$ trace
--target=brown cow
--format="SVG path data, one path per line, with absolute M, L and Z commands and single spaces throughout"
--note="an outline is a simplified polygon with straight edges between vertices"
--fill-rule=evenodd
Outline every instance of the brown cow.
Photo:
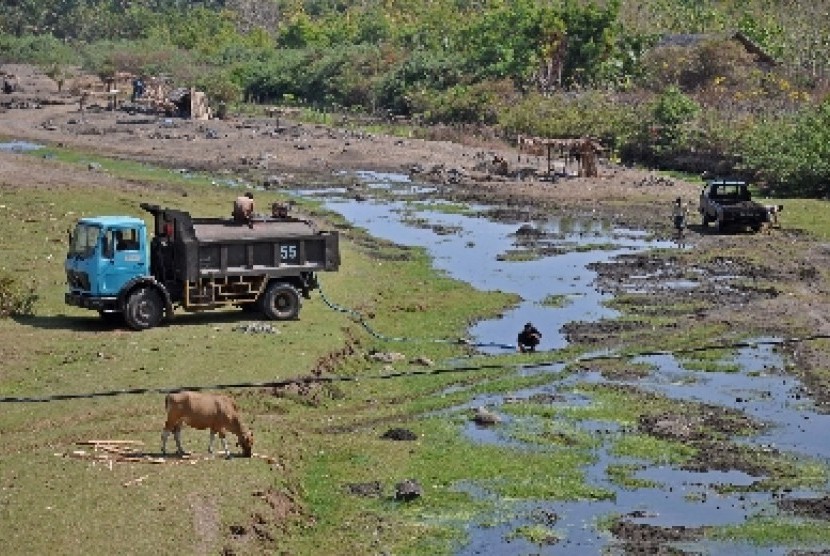
M 167 411 L 167 418 L 162 435 L 162 453 L 166 455 L 166 442 L 170 432 L 173 432 L 179 455 L 184 453 L 181 443 L 181 427 L 186 424 L 199 430 L 210 429 L 209 453 L 213 453 L 214 437 L 219 434 L 226 456 L 231 457 L 225 438 L 226 431 L 236 435 L 244 457 L 252 457 L 253 434 L 242 425 L 239 416 L 238 407 L 233 399 L 224 395 L 186 391 L 169 393 L 165 399 L 165 407 Z

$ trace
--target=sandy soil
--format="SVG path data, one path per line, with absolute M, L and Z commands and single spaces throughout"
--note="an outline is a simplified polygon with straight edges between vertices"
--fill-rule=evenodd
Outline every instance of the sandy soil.
M 589 213 L 599 215 L 619 226 L 647 229 L 658 236 L 670 237 L 670 203 L 679 196 L 690 203 L 692 224 L 684 239 L 691 249 L 678 249 L 675 254 L 652 253 L 622 257 L 612 263 L 596 265 L 601 288 L 616 293 L 635 283 L 647 291 L 640 297 L 643 307 L 672 307 L 681 301 L 699 303 L 702 308 L 691 314 L 680 313 L 671 327 L 673 335 L 702 325 L 728 323 L 732 329 L 752 334 L 782 337 L 830 334 L 830 289 L 824 269 L 830 267 L 830 247 L 787 225 L 785 210 L 781 227 L 757 233 L 717 234 L 701 227 L 695 209 L 701 183 L 661 178 L 649 171 L 622 168 L 603 161 L 597 178 L 539 179 L 547 161 L 523 156 L 511 145 L 470 140 L 469 145 L 444 141 L 423 141 L 299 123 L 284 114 L 277 118 L 236 116 L 226 120 L 193 121 L 108 110 L 100 101 L 80 110 L 78 95 L 59 93 L 52 81 L 24 65 L 3 68 L 18 75 L 22 89 L 10 95 L 0 94 L 0 135 L 8 138 L 76 147 L 115 157 L 145 161 L 164 166 L 240 174 L 278 187 L 343 180 L 337 172 L 361 170 L 413 173 L 461 200 L 489 201 L 504 207 L 504 211 Z M 18 184 L 48 187 L 57 181 L 71 184 L 74 180 L 105 185 L 106 176 L 88 172 L 76 177 L 65 176 L 65 166 L 0 152 L 0 189 Z M 795 368 L 820 410 L 830 411 L 830 385 L 821 370 L 830 366 L 828 355 L 810 341 L 786 346 L 796 363 Z M 566 328 L 571 341 L 601 346 L 611 344 L 623 325 L 614 322 L 574 323 Z M 657 531 L 620 522 L 613 532 L 640 547 L 674 537 L 673 531 Z M 674 289 L 668 284 L 694 275 L 701 284 L 692 291 Z M 491 163 L 496 155 L 508 161 L 508 175 L 494 175 Z M 680 438 L 684 427 L 679 425 L 676 431 L 662 431 L 662 435 Z M 662 332 L 650 328 L 641 333 L 651 339 Z M 520 180 L 520 176 L 536 172 L 536 177 Z M 638 326 L 627 321 L 625 331 Z M 805 513 L 809 507 L 792 505 Z

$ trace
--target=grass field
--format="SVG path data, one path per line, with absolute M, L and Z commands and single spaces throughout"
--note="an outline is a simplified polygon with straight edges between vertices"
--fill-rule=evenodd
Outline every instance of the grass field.
M 0 189 L 1 275 L 11 280 L 13 296 L 32 291 L 38 296 L 33 315 L 0 319 L 0 397 L 90 393 L 147 388 L 150 393 L 34 403 L 5 403 L 0 406 L 0 535 L 6 554 L 202 553 L 369 554 L 448 554 L 475 516 L 496 516 L 513 501 L 521 499 L 570 500 L 605 499 L 609 494 L 586 483 L 583 471 L 597 440 L 579 431 L 572 421 L 602 419 L 630 426 L 640 415 L 666 410 L 672 400 L 632 397 L 597 387 L 584 392 L 595 401 L 584 408 L 553 416 L 540 404 L 516 404 L 509 409 L 524 427 L 511 432 L 515 438 L 544 447 L 536 453 L 472 443 L 459 433 L 470 416 L 458 408 L 480 393 L 510 392 L 552 382 L 550 374 L 516 374 L 515 364 L 531 362 L 543 354 L 463 360 L 479 370 L 440 373 L 408 362 L 418 357 L 430 358 L 440 370 L 469 354 L 455 341 L 475 319 L 496 314 L 515 300 L 507 294 L 477 291 L 434 272 L 424 252 L 375 240 L 333 218 L 328 222 L 341 228 L 342 266 L 339 272 L 319 276 L 328 300 L 363 315 L 370 327 L 384 335 L 424 341 L 395 342 L 371 334 L 348 313 L 331 309 L 316 292 L 304 305 L 299 321 L 274 324 L 278 334 L 246 334 L 234 328 L 251 320 L 239 310 L 177 315 L 171 324 L 140 333 L 105 325 L 95 313 L 63 305 L 66 233 L 78 215 L 140 214 L 140 201 L 185 209 L 202 216 L 227 214 L 234 190 L 210 185 L 210 176 L 185 177 L 174 171 L 54 150 L 51 160 L 65 166 L 67 181 L 30 190 L 25 183 Z M 317 369 L 343 380 L 277 391 L 261 387 L 233 389 L 245 421 L 255 432 L 257 458 L 205 458 L 208 433 L 186 429 L 182 436 L 194 459 L 169 458 L 165 463 L 96 460 L 90 447 L 79 443 L 93 439 L 136 441 L 141 452 L 158 457 L 163 414 L 163 389 L 191 386 L 276 381 L 308 376 Z M 684 461 L 692 452 L 681 445 L 640 435 L 622 437 L 616 451 L 652 461 Z M 826 469 L 769 457 L 770 474 L 780 470 L 783 487 L 811 486 L 826 481 Z M 798 218 L 812 233 L 827 235 L 822 203 L 804 201 Z M 417 478 L 425 495 L 413 504 L 393 500 L 394 484 L 406 478 Z M 111 187 L 85 186 L 82 178 L 91 160 L 112 178 Z M 710 327 L 699 330 L 699 338 L 659 338 L 662 346 L 706 343 L 723 332 Z M 365 357 L 371 351 L 400 352 L 406 359 L 389 367 Z M 380 436 L 396 426 L 416 433 L 414 442 L 393 442 Z M 465 493 L 462 484 L 476 484 L 495 494 L 495 500 L 482 500 Z M 724 536 L 764 537 L 752 527 L 726 530 Z M 373 496 L 351 495 L 353 485 L 378 488 Z M 530 539 L 551 535 L 551 531 L 529 528 L 520 534 Z M 799 530 L 824 543 L 822 534 L 808 524 Z M 398 370 L 412 374 L 394 379 L 382 378 Z M 782 537 L 792 532 L 785 524 L 775 522 Z M 318 214 L 319 207 L 303 203 L 303 209 Z
M 282 380 L 305 376 L 320 368 L 359 380 L 315 387 L 309 392 L 274 393 L 261 387 L 234 391 L 256 438 L 255 451 L 273 459 L 194 460 L 164 464 L 98 462 L 73 452 L 91 449 L 76 443 L 96 438 L 143 442 L 142 451 L 158 455 L 164 396 L 160 392 L 37 403 L 6 403 L 0 416 L 2 435 L 0 479 L 0 534 L 8 553 L 170 553 L 183 546 L 195 552 L 217 552 L 228 545 L 242 552 L 264 550 L 261 539 L 273 535 L 277 546 L 294 553 L 313 553 L 322 542 L 363 554 L 375 541 L 393 547 L 422 529 L 389 500 L 393 483 L 418 471 L 411 449 L 394 449 L 378 436 L 395 424 L 413 428 L 411 403 L 465 379 L 455 375 L 397 380 L 372 380 L 383 368 L 362 356 L 370 350 L 394 351 L 439 361 L 464 355 L 463 346 L 453 342 L 390 343 L 371 335 L 348 314 L 330 309 L 317 294 L 305 302 L 300 321 L 277 324 L 278 334 L 245 334 L 233 328 L 249 321 L 239 310 L 177 315 L 172 324 L 140 333 L 106 326 L 95 313 L 63 305 L 63 263 L 68 229 L 80 214 L 140 214 L 140 201 L 186 209 L 197 215 L 224 215 L 235 193 L 229 189 L 210 186 L 207 178 L 183 179 L 174 172 L 97 158 L 93 160 L 112 177 L 112 188 L 85 187 L 77 177 L 45 188 L 27 189 L 26 184 L 2 190 L 3 276 L 12 281 L 11 296 L 30 290 L 38 296 L 33 315 L 0 319 L 0 395 L 28 397 Z M 458 339 L 474 316 L 492 314 L 511 300 L 507 295 L 481 293 L 434 274 L 424 253 L 364 239 L 351 242 L 361 231 L 343 230 L 341 271 L 320 276 L 328 299 L 366 315 L 373 328 L 389 336 Z M 344 482 L 381 481 L 388 488 L 380 500 L 345 497 Z M 55 151 L 50 158 L 66 164 L 67 177 L 84 172 L 91 158 L 80 153 Z M 186 447 L 204 456 L 207 432 L 185 431 Z M 278 511 L 262 493 L 277 492 L 291 504 Z M 344 358 L 340 352 L 349 344 L 355 353 Z M 399 524 L 388 532 L 386 523 Z

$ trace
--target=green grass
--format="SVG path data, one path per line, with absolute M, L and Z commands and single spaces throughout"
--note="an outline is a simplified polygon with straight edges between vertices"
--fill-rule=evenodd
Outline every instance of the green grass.
M 773 519 L 768 517 L 755 517 L 739 525 L 716 528 L 708 534 L 713 538 L 732 541 L 736 540 L 749 542 L 758 546 L 775 545 L 791 546 L 800 550 L 807 550 L 811 547 L 821 548 L 830 542 L 830 530 L 824 520 Z
M 805 199 L 759 199 L 758 201 L 765 204 L 780 204 L 785 207 L 779 218 L 780 224 L 783 229 L 799 229 L 814 235 L 822 239 L 830 238 L 830 222 L 827 217 L 828 205 L 827 200 Z
M 159 389 L 183 386 L 272 381 L 306 375 L 351 338 L 356 354 L 336 363 L 333 371 L 367 379 L 324 386 L 307 395 L 275 397 L 261 388 L 234 391 L 256 436 L 255 451 L 284 462 L 278 469 L 259 460 L 201 461 L 194 465 L 115 464 L 112 469 L 88 460 L 63 456 L 79 448 L 76 443 L 93 438 L 130 439 L 144 442 L 146 451 L 157 453 L 163 416 L 163 395 L 151 394 L 45 403 L 6 404 L 0 417 L 3 440 L 0 482 L 4 485 L 0 534 L 12 552 L 49 553 L 60 545 L 65 553 L 124 551 L 125 543 L 133 553 L 170 552 L 202 542 L 209 553 L 238 542 L 230 531 L 232 524 L 251 528 L 251 511 L 261 512 L 273 532 L 298 529 L 285 546 L 296 552 L 310 553 L 325 540 L 359 553 L 369 550 L 364 525 L 391 509 L 376 501 L 359 504 L 342 493 L 343 483 L 320 469 L 343 469 L 354 482 L 364 475 L 391 480 L 408 475 L 413 455 L 404 449 L 397 455 L 378 437 L 383 431 L 361 423 L 377 420 L 414 425 L 411 409 L 396 405 L 421 391 L 433 394 L 459 377 L 441 376 L 397 380 L 374 380 L 384 369 L 362 357 L 371 349 L 403 352 L 407 357 L 424 356 L 438 362 L 464 356 L 467 349 L 456 341 L 474 318 L 495 314 L 515 298 L 504 294 L 479 292 L 433 272 L 423 250 L 405 250 L 406 257 L 384 258 L 402 250 L 379 242 L 370 242 L 357 230 L 344 230 L 342 271 L 320 276 L 328 298 L 345 307 L 356 308 L 383 337 L 375 337 L 346 314 L 331 310 L 317 294 L 305 302 L 300 321 L 275 324 L 279 335 L 247 335 L 233 329 L 250 318 L 235 310 L 176 315 L 172 324 L 140 333 L 105 326 L 95 313 L 63 305 L 63 263 L 67 231 L 79 216 L 94 214 L 141 214 L 140 201 L 180 207 L 199 215 L 223 215 L 234 193 L 203 180 L 183 179 L 177 172 L 58 150 L 51 162 L 81 173 L 92 160 L 114 178 L 111 189 L 57 183 L 8 197 L 0 229 L 4 238 L 3 272 L 20 285 L 31 285 L 40 297 L 32 316 L 0 320 L 0 396 L 40 396 L 137 388 Z M 270 488 L 293 493 L 298 502 L 297 519 L 277 520 L 254 494 Z M 388 547 L 405 546 L 418 527 L 405 512 L 387 519 L 400 525 L 389 532 Z M 194 507 L 203 505 L 211 534 L 194 541 Z M 184 434 L 185 446 L 204 454 L 208 434 L 187 429 Z M 453 507 L 458 494 L 450 494 L 439 506 Z M 128 488 L 122 484 L 145 474 L 146 479 Z M 400 342 L 384 339 L 400 335 L 416 341 Z M 329 430 L 339 423 L 352 433 Z
M 528 449 L 472 442 L 462 434 L 471 416 L 460 407 L 479 395 L 509 393 L 550 384 L 570 374 L 544 369 L 550 363 L 567 363 L 590 347 L 576 346 L 555 353 L 507 354 L 497 357 L 473 356 L 459 339 L 475 320 L 494 316 L 517 301 L 516 295 L 477 291 L 432 270 L 426 252 L 372 238 L 311 202 L 301 201 L 300 208 L 340 230 L 343 262 L 340 271 L 319 276 L 328 300 L 349 311 L 332 310 L 317 293 L 305 301 L 299 322 L 273 323 L 279 334 L 249 335 L 233 329 L 251 317 L 233 310 L 177 315 L 172 324 L 140 333 L 104 326 L 95 313 L 63 305 L 66 231 L 81 214 L 141 214 L 140 201 L 178 207 L 200 215 L 226 215 L 234 190 L 212 185 L 212 176 L 186 177 L 176 171 L 55 148 L 49 162 L 82 174 L 93 161 L 113 178 L 108 188 L 59 182 L 47 187 L 4 188 L 0 226 L 4 248 L 0 272 L 22 287 L 33 287 L 39 297 L 32 316 L 0 319 L 0 396 L 26 396 L 283 380 L 308 375 L 317 368 L 344 380 L 283 393 L 257 387 L 232 390 L 256 437 L 255 452 L 274 459 L 202 459 L 165 464 L 100 462 L 72 455 L 82 441 L 95 438 L 136 440 L 151 454 L 158 453 L 163 417 L 163 395 L 155 393 L 39 403 L 4 404 L 0 413 L 0 535 L 9 554 L 89 553 L 216 552 L 317 554 L 320 546 L 337 547 L 335 553 L 441 554 L 454 552 L 470 523 L 496 523 L 515 518 L 521 502 L 543 500 L 590 500 L 610 498 L 613 494 L 586 481 L 585 470 L 600 442 L 609 442 L 614 453 L 648 462 L 679 464 L 694 456 L 694 448 L 634 432 L 642 415 L 696 409 L 659 396 L 589 384 L 566 387 L 587 399 L 585 406 L 516 402 L 499 408 L 515 420 L 497 431 Z M 763 462 L 770 476 L 760 487 L 789 488 L 820 485 L 827 475 L 823 465 L 753 452 L 745 456 Z M 635 350 L 693 347 L 731 336 L 727 325 L 712 325 L 668 335 L 661 329 L 648 336 L 625 338 Z M 415 477 L 424 489 L 424 497 L 407 504 L 393 500 L 394 484 Z M 580 424 L 584 420 L 618 423 L 621 431 L 606 439 L 587 434 Z M 542 544 L 556 534 L 544 526 L 532 525 L 514 530 L 515 537 Z M 616 482 L 634 488 L 651 486 L 637 481 L 632 467 L 616 466 L 607 471 Z M 204 456 L 208 433 L 185 429 L 186 448 Z M 380 497 L 357 496 L 347 491 L 350 484 L 374 481 L 382 485 Z M 623 375 L 645 371 L 624 361 L 597 363 L 598 370 Z M 406 427 L 418 436 L 414 442 L 394 442 L 380 437 L 392 427 Z M 388 367 L 365 356 L 372 351 L 401 352 L 405 359 Z M 730 352 L 694 357 L 705 368 L 721 366 Z M 291 503 L 281 512 L 266 502 L 265 493 L 278 492 Z M 410 363 L 415 357 L 427 357 L 437 363 L 431 369 Z M 723 534 L 749 537 L 755 534 L 750 525 Z M 258 541 L 254 526 L 276 541 Z M 790 526 L 782 519 L 774 526 L 784 532 Z M 460 362 L 466 370 L 444 373 Z

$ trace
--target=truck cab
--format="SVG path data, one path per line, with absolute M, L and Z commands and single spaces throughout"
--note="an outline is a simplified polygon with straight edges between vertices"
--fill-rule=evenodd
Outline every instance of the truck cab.
M 127 216 L 107 216 L 79 219 L 70 236 L 70 244 L 65 263 L 68 290 L 65 295 L 67 304 L 98 310 L 101 314 L 119 311 L 119 296 L 128 284 L 137 278 L 146 277 L 149 272 L 149 249 L 145 222 L 141 219 Z

